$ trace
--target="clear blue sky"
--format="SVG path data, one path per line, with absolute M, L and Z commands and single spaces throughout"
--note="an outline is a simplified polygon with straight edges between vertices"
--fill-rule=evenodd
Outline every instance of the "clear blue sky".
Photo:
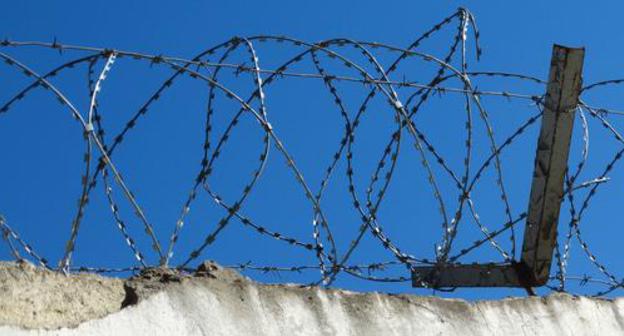
M 412 1 L 303 2 L 283 1 L 198 1 L 172 2 L 156 1 L 9 1 L 0 13 L 0 37 L 19 41 L 36 40 L 128 50 L 190 58 L 201 51 L 235 36 L 287 35 L 311 42 L 337 37 L 380 42 L 402 47 L 463 5 L 476 16 L 484 55 L 476 64 L 471 34 L 469 48 L 471 70 L 516 72 L 545 79 L 553 43 L 587 48 L 584 83 L 623 77 L 621 15 L 624 5 L 616 2 L 547 1 L 441 1 L 424 3 Z M 84 148 L 79 128 L 49 94 L 40 90 L 0 118 L 0 212 L 37 250 L 55 263 L 62 253 L 80 189 L 81 159 Z M 207 86 L 186 78 L 157 103 L 148 118 L 131 133 L 114 158 L 165 246 L 200 161 Z M 315 189 L 335 150 L 344 127 L 331 97 L 320 82 L 292 79 L 267 91 L 267 102 L 274 126 Z M 388 233 L 406 252 L 432 259 L 433 245 L 440 240 L 440 220 L 416 152 L 406 142 L 393 183 L 379 216 Z M 265 227 L 311 241 L 310 206 L 275 148 L 263 179 L 242 210 Z M 101 96 L 101 109 L 109 136 L 113 136 L 170 73 L 167 68 L 119 59 Z M 214 259 L 226 265 L 250 261 L 259 264 L 287 265 L 316 264 L 313 254 L 255 234 L 235 220 L 200 259 Z M 94 193 L 78 240 L 74 263 L 78 265 L 117 267 L 133 265 L 133 258 L 114 225 L 100 184 Z M 600 258 L 617 276 L 621 268 L 618 246 L 622 233 L 617 206 L 622 193 L 616 186 L 621 170 L 617 166 L 610 183 L 601 188 L 584 222 L 583 233 Z M 261 135 L 248 118 L 229 144 L 210 182 L 231 203 L 251 174 L 261 149 Z M 464 116 L 461 97 L 435 98 L 422 118 L 422 126 L 458 171 L 461 166 Z M 505 154 L 503 164 L 514 217 L 526 210 L 537 129 L 536 125 Z M 355 148 L 357 172 L 360 184 L 367 181 L 393 129 L 392 113 L 375 104 L 380 110 L 363 124 Z M 348 199 L 344 159 L 324 205 L 344 251 L 360 222 Z M 182 261 L 216 224 L 223 212 L 205 194 L 197 200 L 178 243 L 174 263 Z M 536 110 L 526 101 L 509 102 L 500 98 L 484 98 L 501 142 Z M 482 188 L 475 191 L 480 215 L 493 230 L 505 220 L 491 170 Z M 594 121 L 591 163 L 581 181 L 596 177 L 618 147 Z M 47 49 L 1 49 L 42 73 L 72 56 Z M 84 65 L 52 81 L 77 100 L 80 109 L 88 107 Z M 335 285 L 358 290 L 427 293 L 404 284 L 384 284 L 365 282 L 343 275 Z M 29 82 L 4 65 L 0 69 L 0 105 Z M 542 95 L 543 86 L 510 81 L 477 81 L 479 88 Z M 392 259 L 392 255 L 381 248 L 375 239 L 369 236 L 352 261 L 365 263 Z M 620 90 L 604 89 L 584 98 L 593 105 L 624 110 Z M 274 45 L 258 49 L 260 62 L 269 69 L 294 53 L 295 49 Z M 442 57 L 455 30 L 453 24 L 421 49 Z M 523 294 L 520 290 L 459 290 L 451 295 L 471 299 Z M 306 282 L 319 275 L 314 272 L 299 275 L 248 273 L 257 280 Z M 596 274 L 577 244 L 572 248 L 575 274 Z M 234 108 L 221 100 L 215 121 L 216 132 L 221 132 Z M 487 245 L 466 261 L 500 261 Z M 230 76 L 223 80 L 235 90 L 249 90 L 250 80 Z M 143 232 L 128 206 L 121 210 L 137 238 Z M 344 86 L 343 90 L 354 106 L 363 98 L 363 91 Z M 395 79 L 428 80 L 407 68 L 397 72 Z M 467 245 L 479 235 L 472 227 L 458 238 L 458 246 Z M 488 149 L 486 136 L 476 137 L 477 158 L 483 158 Z M 572 160 L 578 159 L 581 132 L 576 129 Z M 137 239 L 152 263 L 156 261 L 146 239 Z M 442 187 L 451 203 L 456 195 L 451 185 Z M 0 260 L 9 258 L 8 250 L 0 244 Z M 561 228 L 566 228 L 568 218 L 564 207 Z M 240 52 L 231 62 L 247 61 Z M 305 72 L 315 70 L 309 61 Z M 121 201 L 121 190 L 115 189 L 116 196 Z M 612 117 L 616 126 L 622 118 Z M 392 274 L 406 273 L 402 268 Z

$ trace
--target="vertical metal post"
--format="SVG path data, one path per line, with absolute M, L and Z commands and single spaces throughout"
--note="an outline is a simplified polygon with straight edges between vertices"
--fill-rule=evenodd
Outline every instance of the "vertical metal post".
M 580 91 L 584 52 L 584 48 L 569 48 L 554 44 L 540 133 L 538 141 L 533 179 L 531 189 L 521 261 L 524 266 L 532 271 L 534 277 L 531 281 L 535 287 L 545 284 L 548 280 L 557 236 L 557 227 L 563 194 L 565 174 L 567 170 L 567 165 L 575 112 Z
M 521 258 L 520 262 L 500 264 L 447 264 L 413 267 L 412 272 L 413 287 L 524 287 L 532 294 L 531 287 L 542 286 L 548 281 L 557 237 L 557 228 L 564 187 L 564 180 L 567 167 L 575 111 L 580 91 L 584 52 L 584 48 L 569 48 L 554 44 L 546 93 L 540 134 L 538 139 L 534 170 Z

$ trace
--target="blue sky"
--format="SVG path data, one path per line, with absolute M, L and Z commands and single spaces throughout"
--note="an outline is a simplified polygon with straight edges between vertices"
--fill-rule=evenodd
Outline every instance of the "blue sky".
M 475 15 L 481 35 L 482 59 L 475 63 L 473 39 L 469 33 L 468 56 L 471 70 L 515 72 L 546 79 L 553 43 L 586 47 L 584 83 L 624 77 L 619 21 L 624 4 L 571 1 L 476 2 L 444 1 L 423 3 L 394 1 L 316 2 L 269 1 L 253 2 L 77 1 L 52 2 L 14 1 L 5 4 L 0 15 L 0 37 L 18 41 L 36 40 L 126 50 L 188 58 L 234 36 L 285 35 L 312 42 L 337 37 L 380 42 L 404 48 L 426 30 L 464 5 Z M 80 191 L 81 159 L 84 149 L 81 132 L 68 113 L 49 93 L 39 89 L 0 118 L 0 212 L 26 240 L 55 263 L 60 258 Z M 206 84 L 184 77 L 155 104 L 148 117 L 130 133 L 114 159 L 165 246 L 199 166 L 207 90 Z M 332 98 L 319 80 L 288 79 L 267 90 L 267 104 L 273 125 L 312 187 L 317 188 L 323 173 L 339 143 L 344 127 Z M 379 215 L 386 232 L 403 250 L 432 259 L 435 243 L 440 241 L 441 220 L 416 151 L 406 141 L 399 160 L 397 171 Z M 300 188 L 274 147 L 263 176 L 242 210 L 261 225 L 306 241 L 312 241 L 311 210 Z M 119 58 L 100 96 L 100 109 L 110 138 L 172 72 L 166 67 Z M 213 259 L 228 265 L 250 261 L 262 265 L 315 265 L 314 254 L 261 236 L 234 220 L 213 245 L 205 250 L 200 259 Z M 115 268 L 134 265 L 132 255 L 115 227 L 101 184 L 94 191 L 77 243 L 74 264 Z M 262 136 L 253 119 L 244 117 L 215 168 L 210 184 L 231 204 L 252 174 L 262 147 Z M 624 196 L 617 186 L 622 169 L 616 166 L 611 182 L 602 186 L 584 221 L 583 236 L 602 261 L 617 275 L 622 266 L 617 257 L 619 238 L 618 196 Z M 433 98 L 417 121 L 456 170 L 460 169 L 464 153 L 463 96 L 450 94 Z M 381 100 L 370 104 L 373 112 L 362 124 L 354 147 L 356 183 L 365 186 L 393 130 L 393 116 Z M 503 167 L 514 218 L 526 210 L 538 126 L 533 126 L 503 156 Z M 339 163 L 324 204 L 340 249 L 344 250 L 360 225 L 347 192 L 345 159 Z M 224 212 L 204 193 L 198 197 L 177 244 L 174 264 L 180 262 L 210 233 Z M 499 143 L 537 110 L 528 101 L 484 97 Z M 474 193 L 480 216 L 493 230 L 506 220 L 491 170 Z M 0 49 L 42 73 L 81 54 L 26 47 Z M 592 134 L 590 161 L 582 181 L 596 177 L 619 147 L 596 122 L 590 123 Z M 83 110 L 89 107 L 84 64 L 53 80 Z M 354 289 L 430 294 L 430 291 L 412 289 L 408 283 L 390 284 L 364 282 L 343 274 L 334 285 Z M 543 93 L 544 86 L 517 81 L 474 80 L 479 89 L 516 92 L 531 95 Z M 294 46 L 258 43 L 258 54 L 263 68 L 277 67 L 297 50 Z M 157 262 L 138 222 L 116 188 L 115 193 L 130 230 L 150 262 Z M 359 263 L 392 260 L 392 256 L 369 234 L 352 260 Z M 0 68 L 0 104 L 30 82 L 5 65 Z M 616 87 L 597 90 L 583 97 L 591 105 L 624 110 L 618 99 L 622 90 Z M 423 51 L 443 58 L 456 30 L 454 23 L 423 45 Z M 314 271 L 301 274 L 247 273 L 257 279 L 270 282 L 308 282 L 319 275 Z M 522 294 L 522 290 L 460 290 L 447 295 L 475 299 Z M 236 107 L 220 97 L 215 108 L 215 135 L 221 133 Z M 432 68 L 416 64 L 399 69 L 393 79 L 426 81 Z M 572 248 L 571 274 L 596 274 L 577 243 Z M 238 92 L 250 92 L 250 77 L 223 74 L 223 84 Z M 475 161 L 482 159 L 489 149 L 482 124 L 475 123 Z M 355 85 L 339 85 L 354 112 L 366 91 Z M 465 261 L 500 261 L 494 250 L 485 245 Z M 456 243 L 464 247 L 480 236 L 469 221 Z M 456 192 L 438 168 L 440 184 L 446 201 L 452 204 Z M 578 120 L 570 159 L 578 161 L 582 135 Z M 229 62 L 247 62 L 245 52 L 237 52 Z M 560 226 L 564 232 L 569 220 L 564 205 Z M 310 61 L 293 70 L 314 72 Z M 345 71 L 326 58 L 328 70 Z M 8 249 L 0 244 L 0 258 L 9 259 Z M 608 119 L 618 126 L 622 119 L 612 114 Z M 397 268 L 390 275 L 407 275 L 403 268 Z M 357 59 L 353 50 L 336 50 Z M 380 52 L 380 59 L 385 65 L 391 57 Z M 398 91 L 405 98 L 410 91 Z

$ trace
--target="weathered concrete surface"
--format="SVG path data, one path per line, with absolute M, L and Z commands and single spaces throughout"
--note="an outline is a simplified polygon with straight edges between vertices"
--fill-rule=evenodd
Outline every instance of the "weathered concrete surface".
M 103 317 L 119 310 L 119 302 L 124 299 L 123 281 L 119 279 L 107 278 L 92 274 L 82 274 L 70 277 L 25 263 L 18 264 L 6 262 L 0 262 L 0 325 L 14 325 L 29 328 L 45 327 L 54 328 L 77 326 L 80 322 Z
M 624 299 L 601 300 L 565 295 L 554 295 L 544 298 L 523 298 L 469 303 L 464 301 L 405 295 L 393 295 L 307 288 L 291 285 L 263 285 L 255 283 L 229 270 L 224 270 L 212 264 L 205 264 L 197 274 L 183 276 L 167 271 L 153 270 L 120 286 L 117 281 L 84 275 L 66 278 L 67 285 L 59 285 L 58 276 L 27 267 L 10 267 L 0 274 L 0 316 L 0 335 L 14 336 L 47 335 L 277 335 L 561 335 L 624 335 Z M 97 301 L 108 307 L 114 302 L 119 310 L 104 317 L 92 307 Z M 56 306 L 63 307 L 55 319 L 47 318 L 29 322 L 28 317 L 42 314 L 51 316 Z M 92 285 L 101 280 L 103 294 L 93 294 Z M 62 295 L 45 291 L 73 288 Z M 103 297 L 108 297 L 111 302 L 102 302 Z M 75 327 L 77 319 L 85 321 Z M 67 327 L 58 329 L 59 324 Z

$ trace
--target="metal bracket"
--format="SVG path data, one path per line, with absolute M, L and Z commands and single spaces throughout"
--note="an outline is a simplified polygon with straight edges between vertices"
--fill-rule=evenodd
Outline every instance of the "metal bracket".
M 532 287 L 543 286 L 548 281 L 557 235 L 557 227 L 564 187 L 564 181 L 567 165 L 575 112 L 581 87 L 584 48 L 571 48 L 554 45 L 550 67 L 550 71 L 542 118 L 540 134 L 537 143 L 537 149 L 521 258 L 519 262 L 499 264 L 440 264 L 432 266 L 413 267 L 412 272 L 413 287 L 443 288 L 447 287 L 524 287 L 532 294 Z

